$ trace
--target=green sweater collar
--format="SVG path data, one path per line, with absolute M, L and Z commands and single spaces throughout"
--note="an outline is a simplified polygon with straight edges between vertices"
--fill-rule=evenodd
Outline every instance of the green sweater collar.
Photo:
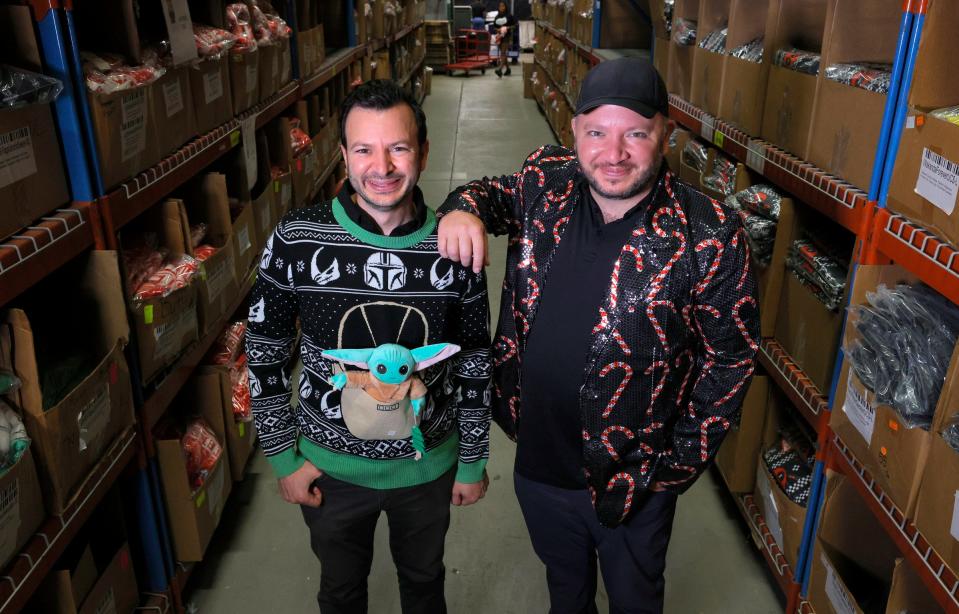
M 348 216 L 337 196 L 332 203 L 333 215 L 337 222 L 355 238 L 365 243 L 384 249 L 403 249 L 411 247 L 421 242 L 435 230 L 437 222 L 434 212 L 428 208 L 424 225 L 418 230 L 410 234 L 399 236 L 385 236 L 371 232 L 361 227 Z

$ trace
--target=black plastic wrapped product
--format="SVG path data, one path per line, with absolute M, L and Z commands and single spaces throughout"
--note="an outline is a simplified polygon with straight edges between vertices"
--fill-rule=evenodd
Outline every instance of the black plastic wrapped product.
M 849 267 L 827 254 L 809 238 L 802 238 L 794 242 L 787 257 L 787 267 L 832 311 L 838 310 L 842 299 Z
M 673 24 L 672 38 L 675 43 L 682 46 L 691 46 L 695 44 L 697 32 L 697 22 L 693 20 L 680 19 L 676 19 Z
M 726 41 L 728 32 L 728 28 L 724 26 L 724 27 L 718 30 L 711 32 L 704 37 L 702 37 L 699 43 L 699 47 L 711 52 L 718 53 L 723 53 L 725 50 Z
M 891 74 L 892 66 L 888 64 L 861 63 L 863 64 L 837 64 L 827 67 L 825 71 L 826 78 L 837 82 L 882 94 L 888 93 L 891 82 Z
M 954 421 L 945 428 L 941 433 L 943 438 L 952 449 L 959 452 L 959 421 Z
M 670 133 L 669 140 L 669 145 L 672 150 L 678 146 L 678 140 L 680 135 L 684 133 L 688 135 L 688 131 L 678 127 Z
M 58 79 L 34 72 L 24 70 L 7 65 L 0 64 L 0 103 L 5 107 L 16 107 L 31 104 L 47 104 L 53 102 L 63 89 L 62 83 Z
M 663 7 L 663 16 L 665 23 L 667 36 L 671 35 L 673 16 L 675 0 L 665 0 Z
M 811 490 L 812 476 L 812 469 L 807 461 L 795 450 L 791 449 L 783 450 L 778 445 L 764 452 L 763 457 L 772 478 L 788 498 L 799 506 L 806 507 Z
M 693 168 L 700 173 L 705 171 L 708 154 L 706 146 L 702 144 L 694 139 L 690 139 L 684 147 L 681 158 L 685 164 Z
M 745 209 L 771 220 L 778 221 L 781 209 L 782 197 L 775 189 L 770 186 L 762 184 L 756 184 L 736 193 L 726 199 L 728 205 L 737 209 Z
M 764 46 L 764 39 L 760 37 L 745 44 L 735 48 L 729 52 L 729 55 L 749 62 L 760 63 L 762 62 Z
M 768 266 L 771 262 L 775 241 L 777 226 L 777 222 L 756 214 L 746 209 L 741 209 L 737 211 L 746 231 L 746 235 L 754 260 L 762 266 Z
M 959 332 L 959 307 L 926 286 L 901 284 L 892 288 L 882 285 L 866 295 L 867 303 L 850 308 L 850 318 L 860 337 L 846 348 L 846 354 L 857 376 L 864 385 L 876 395 L 878 402 L 895 408 L 909 427 L 929 429 Z
M 710 174 L 703 177 L 702 182 L 705 187 L 727 196 L 731 195 L 735 191 L 736 171 L 736 163 L 722 155 L 718 154 L 713 158 L 713 166 Z
M 776 52 L 774 64 L 797 71 L 813 75 L 817 75 L 820 67 L 820 54 L 793 48 L 780 49 Z

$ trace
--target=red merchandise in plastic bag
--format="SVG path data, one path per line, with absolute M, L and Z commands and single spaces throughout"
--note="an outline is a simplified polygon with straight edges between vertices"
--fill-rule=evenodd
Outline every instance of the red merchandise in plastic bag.
M 237 42 L 237 38 L 229 31 L 200 24 L 194 23 L 193 26 L 195 43 L 199 56 L 207 58 L 218 58 L 224 53 L 230 50 Z
M 246 355 L 242 354 L 230 370 L 230 374 L 232 385 L 232 403 L 234 420 L 238 422 L 249 422 L 252 420 L 251 403 L 251 395 L 249 385 L 249 376 Z
M 291 128 L 290 133 L 292 144 L 293 156 L 296 157 L 308 153 L 312 150 L 312 141 L 307 133 L 301 129 L 299 118 L 291 118 L 290 121 Z
M 209 245 L 202 245 L 195 248 L 194 252 L 194 256 L 197 261 L 202 263 L 212 256 L 217 252 L 217 248 Z
M 143 301 L 153 298 L 167 296 L 173 292 L 186 286 L 191 282 L 198 269 L 198 263 L 193 257 L 183 255 L 178 258 L 165 264 L 136 289 L 134 301 Z
M 284 20 L 279 16 L 268 2 L 258 2 L 254 1 L 252 9 L 252 18 L 254 26 L 254 30 L 257 41 L 260 46 L 273 44 L 277 40 L 290 38 L 292 30 Z
M 143 245 L 123 250 L 123 256 L 126 273 L 126 287 L 131 290 L 136 290 L 149 278 L 159 270 L 163 263 L 165 254 L 149 244 Z
M 188 477 L 191 488 L 195 491 L 203 485 L 222 454 L 222 446 L 209 426 L 203 418 L 196 418 L 188 426 L 181 440 L 181 444 L 186 455 Z
M 257 46 L 256 39 L 252 25 L 250 11 L 246 4 L 242 3 L 235 3 L 227 5 L 226 10 L 227 24 L 233 34 L 236 38 L 236 43 L 230 52 L 237 53 L 249 53 L 254 52 Z
M 154 82 L 165 74 L 166 70 L 157 64 L 157 58 L 154 53 L 151 57 L 151 61 L 139 66 L 130 66 L 126 65 L 123 57 L 115 54 L 81 52 L 84 74 L 87 87 L 90 91 L 100 93 L 109 93 L 136 88 Z
M 211 364 L 222 365 L 230 364 L 241 350 L 243 346 L 246 328 L 246 321 L 239 321 L 228 326 L 216 341 L 209 355 Z

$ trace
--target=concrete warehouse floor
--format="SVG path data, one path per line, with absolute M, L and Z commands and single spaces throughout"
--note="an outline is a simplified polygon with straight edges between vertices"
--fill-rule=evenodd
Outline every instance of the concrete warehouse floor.
M 319 586 L 320 566 L 309 548 L 308 534 L 299 510 L 278 498 L 276 481 L 267 462 L 259 451 L 251 461 L 246 480 L 235 487 L 205 559 L 194 573 L 187 592 L 188 610 L 202 614 L 270 612 L 294 613 L 316 611 L 315 594 Z M 472 178 L 516 172 L 527 155 L 542 144 L 556 140 L 534 100 L 523 99 L 522 66 L 515 66 L 512 76 L 498 80 L 492 72 L 467 78 L 436 76 L 425 103 L 431 146 L 429 166 L 419 182 L 431 207 L 439 207 L 449 190 Z M 450 613 L 481 614 L 539 614 L 549 611 L 544 569 L 532 549 L 512 487 L 513 444 L 494 425 L 491 438 L 490 489 L 485 499 L 470 508 L 455 508 L 447 541 L 447 599 Z M 724 487 L 711 471 L 680 499 L 668 558 L 666 612 L 678 614 L 709 613 L 766 614 L 785 610 L 773 581 Z M 395 570 L 389 553 L 385 515 L 377 530 L 376 556 L 369 582 L 371 614 L 400 614 Z M 494 322 L 498 312 L 505 259 L 505 239 L 496 239 L 491 246 L 490 299 Z M 601 586 L 597 601 L 601 612 L 606 611 L 608 602 Z

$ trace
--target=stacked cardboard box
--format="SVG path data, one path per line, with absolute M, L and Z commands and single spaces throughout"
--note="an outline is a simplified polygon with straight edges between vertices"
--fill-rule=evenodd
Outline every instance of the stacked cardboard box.
M 447 20 L 435 21 L 428 21 L 424 22 L 426 49 L 426 64 L 432 67 L 442 67 L 448 64 L 452 61 L 451 51 L 452 45 L 452 39 L 450 29 L 450 24 Z

